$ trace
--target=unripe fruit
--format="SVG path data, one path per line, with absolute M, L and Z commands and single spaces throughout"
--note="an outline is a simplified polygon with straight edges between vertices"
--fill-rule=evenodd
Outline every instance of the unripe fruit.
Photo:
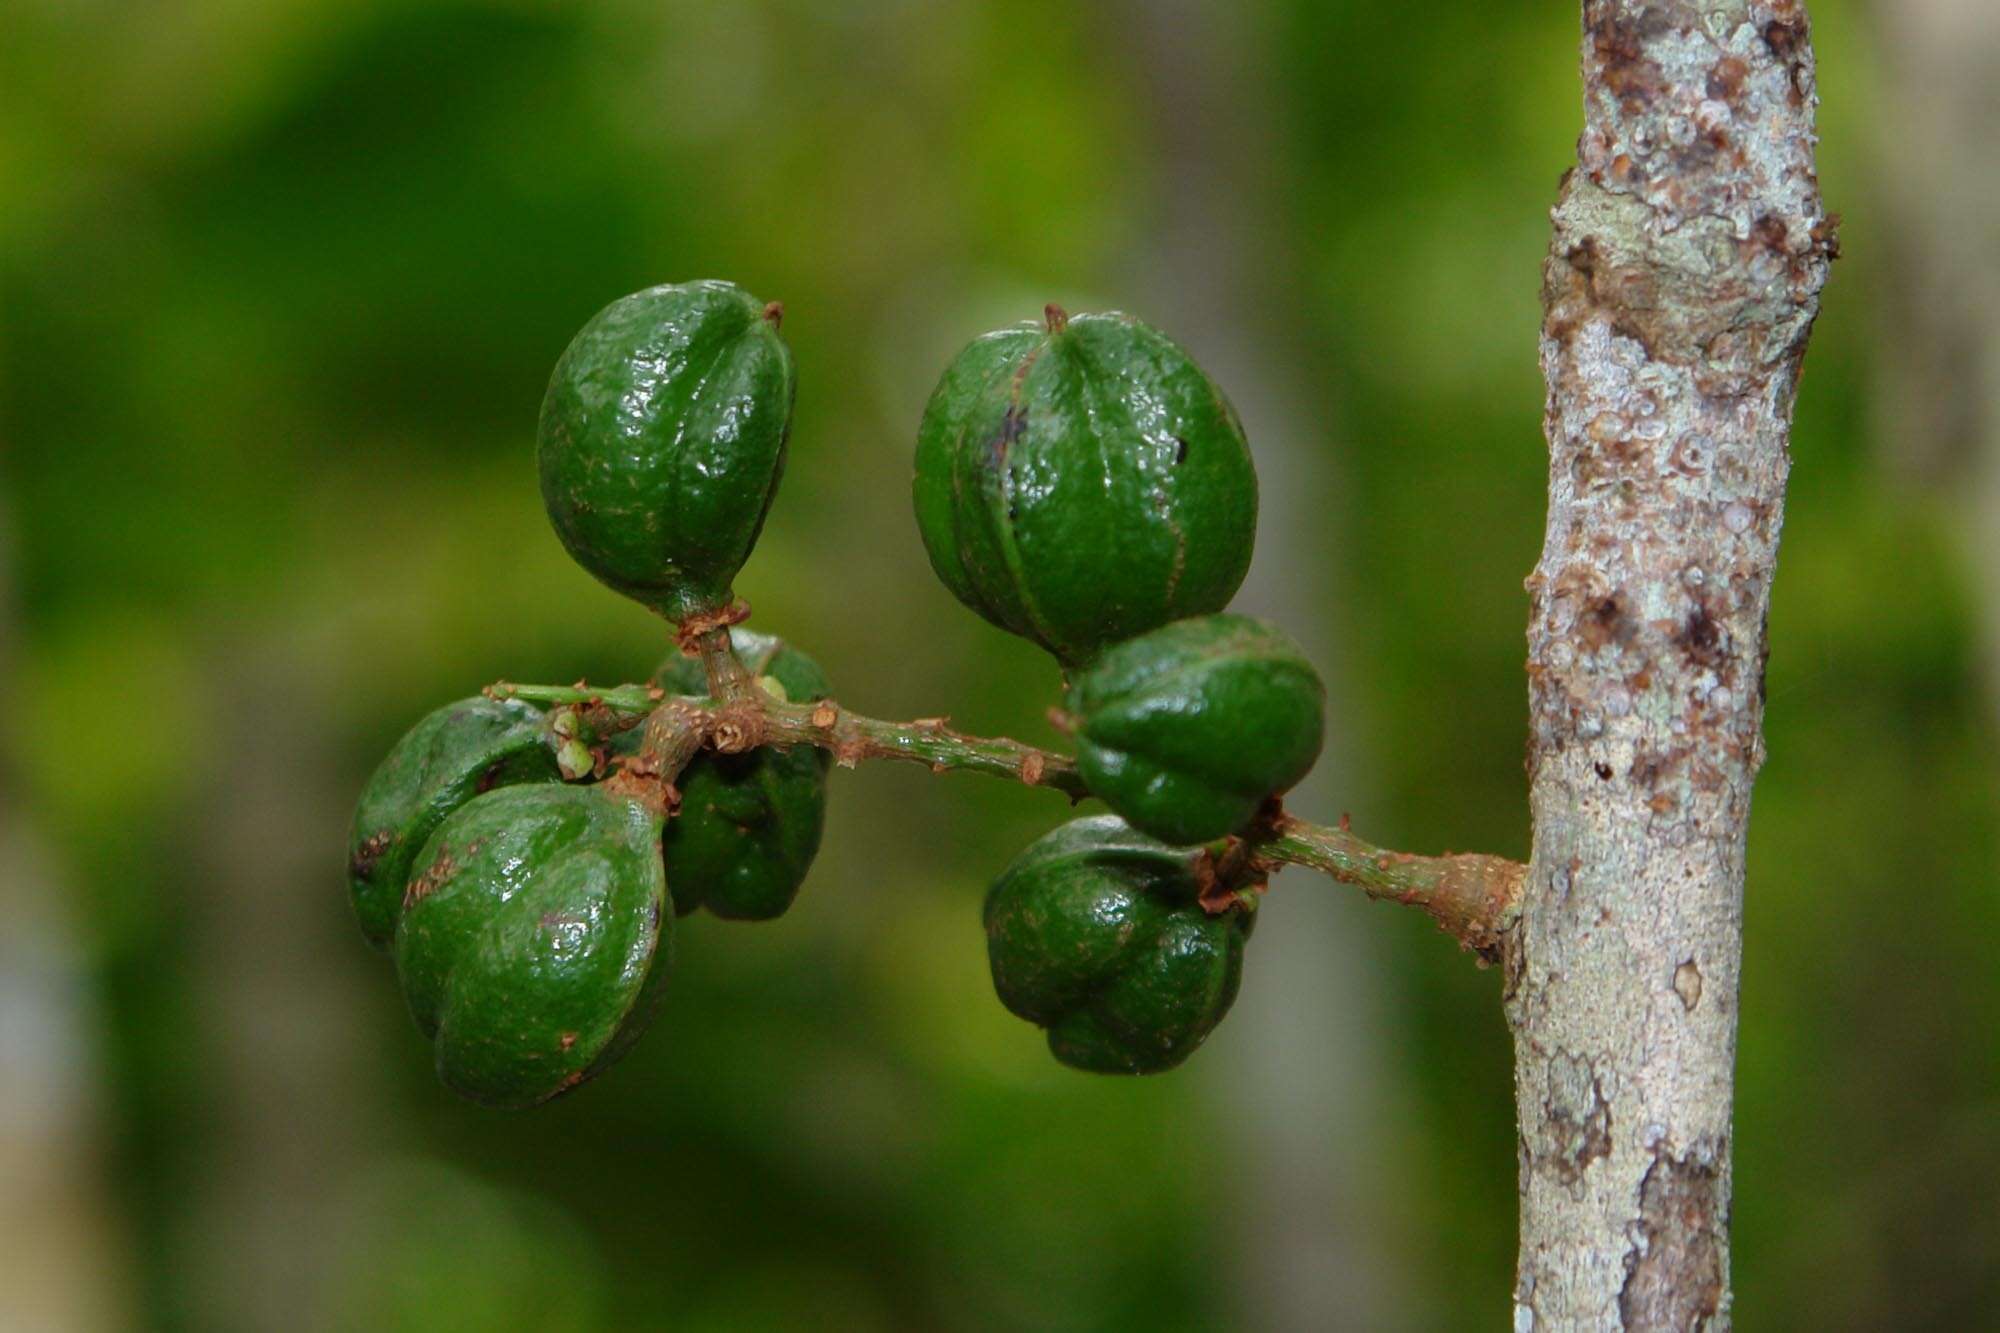
M 592 786 L 521 786 L 488 793 L 466 804 L 441 825 L 416 859 L 394 945 L 399 978 L 419 1028 L 434 1040 L 438 1075 L 447 1086 L 476 1102 L 503 1107 L 532 1106 L 565 1092 L 614 1062 L 650 1022 L 671 958 L 672 920 L 658 848 L 659 818 L 644 807 Z
M 542 492 L 551 522 L 570 555 L 601 581 L 677 622 L 729 606 L 733 581 L 756 541 L 782 472 L 795 388 L 793 358 L 778 332 L 778 311 L 727 282 L 704 281 L 650 288 L 615 301 L 587 322 L 557 362 L 542 409 L 538 447 Z
M 1308 773 L 1323 743 L 1324 685 L 1295 642 L 1276 628 L 1246 616 L 1220 614 L 1179 621 L 1111 648 L 1072 681 L 1068 708 L 1075 719 L 1079 768 L 1092 791 L 1134 827 L 1175 846 L 1203 842 L 1240 831 L 1269 797 L 1290 788 Z
M 1239 587 L 1250 563 L 1257 510 L 1257 480 L 1239 420 L 1221 391 L 1175 343 L 1127 314 L 1064 316 L 1051 306 L 1048 322 L 998 331 L 974 341 L 949 366 L 926 408 L 917 443 L 914 497 L 918 525 L 934 569 L 959 599 L 995 624 L 1036 641 L 1070 666 L 1087 660 L 1104 646 L 1180 618 L 1221 610 Z
M 1049 1048 L 1061 1063 L 1092 1072 L 1149 1073 L 1171 1069 L 1186 1059 L 1225 1015 L 1238 992 L 1243 948 L 1254 916 L 1238 907 L 1212 916 L 1198 902 L 1202 887 L 1195 853 L 1169 848 L 1129 828 L 1113 816 L 1074 819 L 1034 843 L 1005 870 L 989 891 L 984 910 L 992 975 L 1000 1000 L 1012 1012 L 1047 1029 Z
M 667 876 L 677 911 L 684 915 L 700 906 L 726 919 L 763 920 L 780 916 L 794 900 L 821 842 L 831 755 L 824 749 L 802 744 L 785 751 L 765 747 L 738 754 L 700 753 L 678 778 L 682 804 L 666 826 L 662 841 Z M 776 681 L 791 702 L 809 702 L 827 697 L 832 687 L 813 659 L 777 638 L 738 628 L 731 630 L 733 644 L 752 674 Z M 678 654 L 663 663 L 653 682 L 672 694 L 704 694 L 707 688 L 699 662 Z
M 491 789 L 523 783 L 559 782 L 562 777 L 543 728 L 541 713 L 523 703 L 475 697 L 444 706 L 427 715 L 397 742 L 365 785 L 354 819 L 349 856 L 349 894 L 364 934 L 377 949 L 386 949 L 393 938 L 413 860 L 439 824 L 467 801 Z

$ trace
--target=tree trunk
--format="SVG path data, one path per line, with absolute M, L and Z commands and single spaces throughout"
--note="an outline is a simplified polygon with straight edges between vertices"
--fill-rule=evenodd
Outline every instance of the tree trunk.
M 1520 922 L 1507 953 L 1507 1006 L 1516 1041 L 1521 1200 L 1516 1329 L 1717 1329 L 1728 1325 L 1731 1113 L 1745 846 L 1751 784 L 1760 760 L 1766 613 L 1781 521 L 1796 381 L 1833 245 L 1813 174 L 1815 86 L 1804 5 L 1787 0 L 1583 0 L 1585 128 L 1553 216 L 1541 347 L 1551 465 L 1546 547 L 1529 585 L 1530 775 L 1535 840 Z

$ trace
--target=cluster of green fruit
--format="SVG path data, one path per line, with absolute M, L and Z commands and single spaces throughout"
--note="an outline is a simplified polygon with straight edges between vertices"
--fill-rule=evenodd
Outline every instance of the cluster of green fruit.
M 933 567 L 958 598 L 996 624 L 1039 642 L 1061 663 L 1083 779 L 1116 814 L 1073 820 L 1029 847 L 994 883 L 984 909 L 993 979 L 1005 1006 L 1042 1027 L 1063 1063 L 1100 1072 L 1150 1072 L 1178 1065 L 1225 1015 L 1237 988 L 1255 897 L 1216 880 L 1220 863 L 1247 881 L 1255 865 L 1221 850 L 1312 765 L 1321 743 L 1323 688 L 1295 645 L 1269 625 L 1222 611 L 1248 570 L 1256 516 L 1256 479 L 1239 421 L 1220 391 L 1176 344 L 1126 315 L 1066 317 L 1051 306 L 1045 321 L 980 337 L 949 366 L 924 415 L 916 455 L 916 515 Z M 594 730 L 578 711 L 479 696 L 439 708 L 399 741 L 366 786 L 354 822 L 349 889 L 365 935 L 387 950 L 445 1083 L 474 1100 L 513 1107 L 546 1101 L 604 1069 L 645 1029 L 670 966 L 674 917 L 701 908 L 730 919 L 772 919 L 791 904 L 821 840 L 829 753 L 813 746 L 700 749 L 678 770 L 659 772 L 652 727 Z M 778 310 L 723 282 L 653 287 L 615 302 L 587 323 L 558 362 L 542 412 L 538 453 L 545 506 L 565 549 L 594 576 L 680 625 L 683 645 L 724 634 L 757 695 L 797 703 L 827 699 L 831 686 L 811 659 L 777 639 L 725 627 L 740 616 L 732 584 L 760 532 L 783 468 L 796 378 Z M 689 699 L 714 717 L 717 685 L 702 664 L 677 652 L 652 681 L 663 710 Z

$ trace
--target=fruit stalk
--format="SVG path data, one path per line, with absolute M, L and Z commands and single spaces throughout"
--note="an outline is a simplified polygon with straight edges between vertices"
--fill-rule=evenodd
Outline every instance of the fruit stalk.
M 871 759 L 896 759 L 923 764 L 934 772 L 971 771 L 1057 790 L 1077 802 L 1092 794 L 1073 758 L 1004 737 L 982 737 L 953 730 L 942 717 L 892 722 L 855 713 L 830 700 L 788 704 L 752 686 L 729 702 L 665 695 L 655 687 L 634 684 L 612 687 L 529 685 L 500 682 L 487 689 L 488 697 L 587 710 L 606 734 L 646 724 L 658 715 L 672 714 L 676 750 L 702 742 L 722 752 L 742 752 L 761 746 L 811 745 L 828 750 L 843 768 Z M 1265 874 L 1291 864 L 1314 869 L 1377 900 L 1418 907 L 1485 962 L 1498 960 L 1501 936 L 1516 922 L 1525 866 L 1501 857 L 1479 854 L 1424 856 L 1378 848 L 1344 826 L 1330 827 L 1282 814 L 1253 824 L 1238 841 L 1248 847 L 1251 863 Z
M 1283 815 L 1261 836 L 1253 828 L 1256 860 L 1265 864 L 1306 866 L 1360 889 L 1372 899 L 1418 907 L 1433 917 L 1443 930 L 1488 963 L 1499 961 L 1502 938 L 1518 917 L 1520 892 L 1527 867 L 1520 863 L 1487 854 L 1424 856 L 1378 849 L 1352 833 L 1344 823 L 1334 828 Z
M 749 697 L 755 690 L 752 676 L 733 649 L 728 624 L 704 629 L 692 637 L 693 653 L 701 662 L 712 697 L 727 703 L 738 702 Z

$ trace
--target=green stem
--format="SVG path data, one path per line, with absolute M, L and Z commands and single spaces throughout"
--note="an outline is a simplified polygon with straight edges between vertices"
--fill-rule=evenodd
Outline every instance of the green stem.
M 864 759 L 897 759 L 924 764 L 935 772 L 961 771 L 976 772 L 1058 790 L 1077 802 L 1090 794 L 1072 758 L 1005 738 L 986 738 L 953 731 L 942 718 L 893 723 L 852 713 L 829 700 L 811 704 L 768 703 L 763 709 L 768 738 L 776 744 L 812 744 L 830 750 L 839 764 L 851 768 Z
M 719 650 L 704 639 L 700 646 L 716 699 L 670 696 L 652 685 L 606 687 L 494 684 L 486 694 L 554 707 L 577 707 L 603 715 L 599 729 L 611 733 L 644 723 L 649 728 L 636 777 L 668 783 L 703 745 L 731 754 L 764 746 L 813 745 L 827 750 L 846 768 L 870 758 L 921 763 L 935 772 L 968 771 L 1053 789 L 1077 801 L 1092 794 L 1072 758 L 1006 738 L 981 737 L 953 731 L 941 717 L 896 723 L 849 712 L 831 699 L 810 703 L 782 703 L 756 688 L 723 633 Z M 1311 868 L 1380 900 L 1418 907 L 1485 961 L 1498 960 L 1504 937 L 1517 918 L 1524 865 L 1486 855 L 1421 856 L 1375 848 L 1343 826 L 1330 828 L 1277 812 L 1232 841 L 1240 854 L 1229 858 L 1257 878 L 1289 864 Z
M 712 696 L 726 704 L 746 700 L 756 691 L 752 675 L 735 652 L 729 627 L 724 625 L 702 631 L 693 638 L 694 649 L 701 662 Z
M 1481 854 L 1422 856 L 1385 850 L 1365 842 L 1344 826 L 1328 827 L 1281 815 L 1264 835 L 1257 838 L 1257 860 L 1268 865 L 1292 864 L 1316 869 L 1334 879 L 1359 888 L 1372 899 L 1419 907 L 1486 962 L 1498 961 L 1504 937 L 1518 918 L 1520 892 L 1527 867 L 1503 858 Z
M 655 686 L 630 684 L 607 688 L 588 686 L 581 682 L 574 686 L 519 684 L 502 681 L 489 686 L 483 691 L 486 696 L 497 700 L 514 699 L 529 703 L 550 706 L 578 706 L 601 705 L 615 712 L 643 716 L 649 713 L 667 697 L 664 691 Z

